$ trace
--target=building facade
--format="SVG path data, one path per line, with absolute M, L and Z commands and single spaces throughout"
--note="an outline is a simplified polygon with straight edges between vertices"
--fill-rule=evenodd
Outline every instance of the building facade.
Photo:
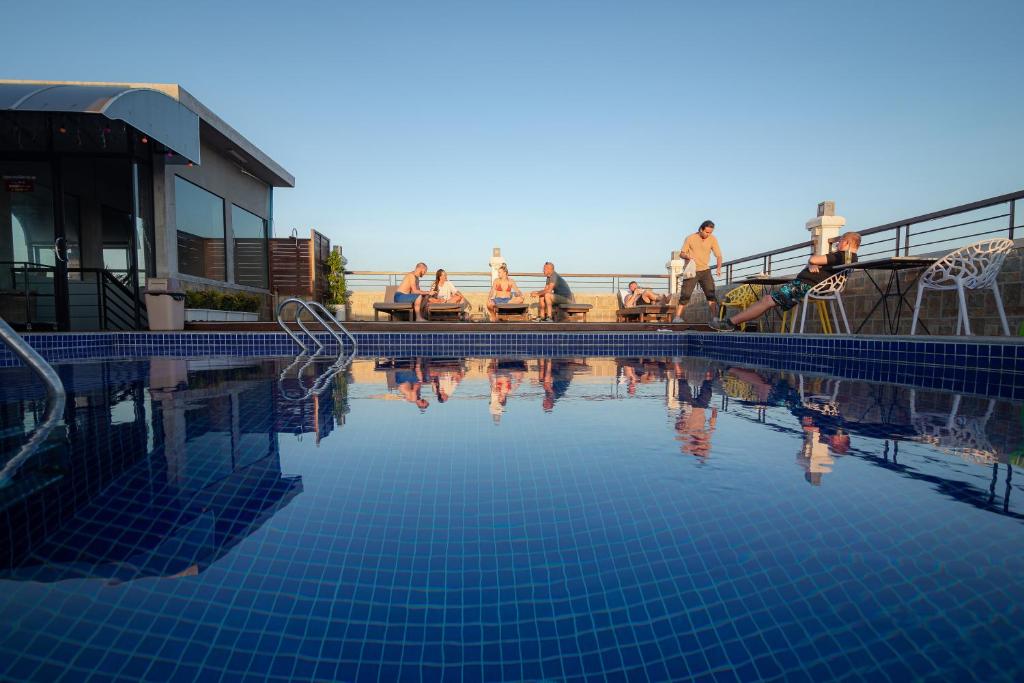
M 269 241 L 273 234 L 273 188 L 294 187 L 294 177 L 180 86 L 164 84 L 0 81 L 0 316 L 18 328 L 40 330 L 144 329 L 145 313 L 142 295 L 149 277 L 173 278 L 187 288 L 212 288 L 269 295 Z

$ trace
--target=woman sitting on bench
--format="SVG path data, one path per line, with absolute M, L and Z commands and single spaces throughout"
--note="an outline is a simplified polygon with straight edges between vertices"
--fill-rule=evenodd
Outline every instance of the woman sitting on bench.
M 520 303 L 524 301 L 521 291 L 515 282 L 509 276 L 507 266 L 503 263 L 498 269 L 498 277 L 492 282 L 492 286 L 488 294 L 487 307 L 491 322 L 497 322 L 497 304 Z
M 465 299 L 459 290 L 450 282 L 444 269 L 439 269 L 436 273 L 434 283 L 427 299 L 427 303 L 440 303 L 457 304 L 462 303 Z

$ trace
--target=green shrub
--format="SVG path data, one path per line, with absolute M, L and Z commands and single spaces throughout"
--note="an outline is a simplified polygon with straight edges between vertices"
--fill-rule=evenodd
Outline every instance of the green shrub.
M 252 312 L 259 312 L 263 299 L 258 295 L 241 292 L 226 293 L 216 290 L 188 290 L 186 294 L 186 308 Z
M 344 305 L 347 301 L 347 285 L 340 252 L 332 250 L 326 261 L 327 269 L 327 291 L 326 304 L 331 305 Z

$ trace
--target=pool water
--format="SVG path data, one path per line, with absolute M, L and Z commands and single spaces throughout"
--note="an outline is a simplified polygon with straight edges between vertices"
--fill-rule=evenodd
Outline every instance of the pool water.
M 1022 406 L 977 397 L 735 366 L 693 358 L 598 358 L 358 359 L 347 367 L 288 359 L 157 359 L 60 365 L 68 396 L 63 420 L 48 433 L 41 451 L 4 475 L 0 502 L 0 680 L 714 680 L 1020 680 L 1024 675 L 1024 490 L 1014 468 L 1024 460 Z M 0 371 L 0 466 L 15 454 L 45 413 L 43 391 L 24 369 Z

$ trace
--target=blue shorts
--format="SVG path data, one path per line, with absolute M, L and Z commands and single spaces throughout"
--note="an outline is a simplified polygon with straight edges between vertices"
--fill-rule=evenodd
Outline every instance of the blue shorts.
M 411 303 L 415 302 L 419 295 L 412 293 L 408 293 L 396 292 L 394 296 L 394 301 L 397 303 Z
M 495 304 L 506 304 L 510 302 L 512 297 L 494 297 L 493 300 Z
M 807 296 L 807 294 L 815 285 L 796 279 L 788 283 L 782 285 L 771 294 L 772 299 L 782 310 L 787 311 L 791 309 Z
M 407 383 L 412 384 L 418 383 L 419 379 L 415 371 L 407 369 L 403 369 L 395 371 L 395 382 L 399 384 Z

